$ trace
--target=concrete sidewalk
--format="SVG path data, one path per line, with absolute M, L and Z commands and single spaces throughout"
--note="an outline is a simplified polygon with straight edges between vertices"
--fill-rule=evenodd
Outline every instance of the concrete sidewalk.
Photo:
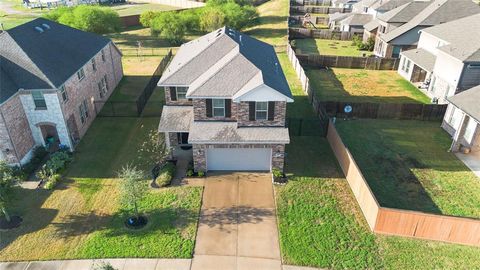
M 20 262 L 0 263 L 0 270 L 91 270 L 95 269 L 95 266 L 103 262 L 110 263 L 116 270 L 189 270 L 191 266 L 191 259 L 113 259 L 89 260 L 68 260 L 46 261 Z

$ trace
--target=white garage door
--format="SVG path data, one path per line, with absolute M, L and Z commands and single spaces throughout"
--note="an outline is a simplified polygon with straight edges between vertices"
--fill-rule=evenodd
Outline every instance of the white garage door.
M 224 170 L 247 171 L 270 171 L 271 165 L 271 158 L 272 152 L 271 148 L 258 148 L 244 149 L 216 148 L 207 150 L 207 170 Z

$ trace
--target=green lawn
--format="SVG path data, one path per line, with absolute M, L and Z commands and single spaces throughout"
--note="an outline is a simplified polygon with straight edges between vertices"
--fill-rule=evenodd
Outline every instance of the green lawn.
M 8 30 L 17 26 L 26 23 L 38 17 L 31 15 L 13 14 L 9 15 L 3 14 L 0 10 L 0 23 L 2 23 L 5 30 Z
M 304 54 L 315 54 L 328 55 L 349 56 L 353 56 L 355 57 L 364 55 L 369 56 L 373 54 L 372 52 L 359 50 L 356 46 L 352 45 L 352 41 L 331 40 L 323 39 L 298 39 L 294 41 L 296 47 L 297 53 Z
M 330 69 L 307 69 L 306 72 L 311 85 L 318 95 L 321 100 L 328 101 L 359 102 L 388 103 L 419 103 L 430 104 L 430 99 L 408 81 L 404 79 L 395 71 L 354 69 L 336 68 Z
M 451 142 L 450 136 L 440 128 L 439 122 L 385 120 L 357 120 L 355 121 L 338 121 L 337 126 L 343 140 L 352 153 L 377 199 L 382 206 L 396 208 L 414 210 L 458 216 L 480 218 L 480 180 L 452 153 L 448 152 Z
M 366 222 L 325 138 L 318 136 L 291 136 L 291 143 L 287 146 L 286 171 L 290 178 L 288 185 L 275 187 L 282 259 L 285 263 L 333 269 L 475 269 L 480 265 L 480 248 L 404 238 L 376 235 L 372 234 L 368 228 Z M 294 103 L 288 104 L 287 113 L 289 117 L 297 117 L 310 118 L 314 117 L 311 107 L 301 88 L 300 84 L 285 54 L 280 54 L 279 58 L 295 99 Z
M 244 31 L 245 33 L 272 45 L 281 46 L 286 46 L 288 30 L 287 22 L 289 11 L 289 2 L 285 0 L 271 0 L 257 7 L 259 18 L 258 23 L 254 26 Z
M 156 11 L 154 12 L 165 11 L 176 10 L 180 8 L 172 6 L 158 4 L 136 3 L 135 4 L 115 5 L 111 8 L 117 12 L 118 12 L 119 16 L 124 16 L 137 15 L 141 14 L 146 11 Z

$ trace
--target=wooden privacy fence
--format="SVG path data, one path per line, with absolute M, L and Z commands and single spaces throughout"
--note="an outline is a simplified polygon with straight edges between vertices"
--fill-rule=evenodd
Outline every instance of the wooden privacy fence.
M 319 6 L 330 6 L 331 4 L 331 0 L 293 0 L 289 2 L 291 6 L 299 5 L 304 6 L 304 5 Z
M 311 16 L 310 21 L 311 21 L 315 24 L 320 25 L 328 25 L 328 18 L 326 17 L 315 16 Z M 289 22 L 298 24 L 303 25 L 304 17 L 303 15 L 291 15 L 289 18 Z
M 349 13 L 353 10 L 350 8 L 339 8 L 324 6 L 290 6 L 290 14 L 301 14 L 310 13 L 323 14 L 344 13 Z
M 357 68 L 373 70 L 397 70 L 399 63 L 399 58 L 383 58 L 369 57 L 339 56 L 331 55 L 309 54 L 296 54 L 297 58 L 301 61 L 301 63 L 307 66 L 319 68 L 331 67 L 344 68 Z
M 330 121 L 328 126 L 327 139 L 337 159 L 351 189 L 371 230 L 376 233 L 442 241 L 476 246 L 480 246 L 480 220 L 471 218 L 457 217 L 425 213 L 421 212 L 388 208 L 380 206 L 352 155 L 342 141 L 333 123 Z
M 289 40 L 295 39 L 299 39 L 310 38 L 319 39 L 342 40 L 350 40 L 357 34 L 349 32 L 336 30 L 324 29 L 315 29 L 297 28 L 289 27 Z
M 385 103 L 358 103 L 334 101 L 321 101 L 321 105 L 329 117 L 349 118 L 347 117 L 358 118 L 385 119 L 419 120 L 427 120 L 425 121 L 439 120 L 443 119 L 445 113 L 447 108 L 446 104 L 441 105 L 433 104 L 427 104 Z M 347 115 L 344 111 L 344 107 L 348 105 L 352 107 L 352 111 Z

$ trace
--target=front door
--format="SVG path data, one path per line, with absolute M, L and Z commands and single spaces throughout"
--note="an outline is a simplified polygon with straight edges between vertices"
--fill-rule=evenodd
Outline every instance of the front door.
M 177 133 L 177 136 L 179 145 L 184 145 L 188 144 L 188 139 L 189 133 Z

